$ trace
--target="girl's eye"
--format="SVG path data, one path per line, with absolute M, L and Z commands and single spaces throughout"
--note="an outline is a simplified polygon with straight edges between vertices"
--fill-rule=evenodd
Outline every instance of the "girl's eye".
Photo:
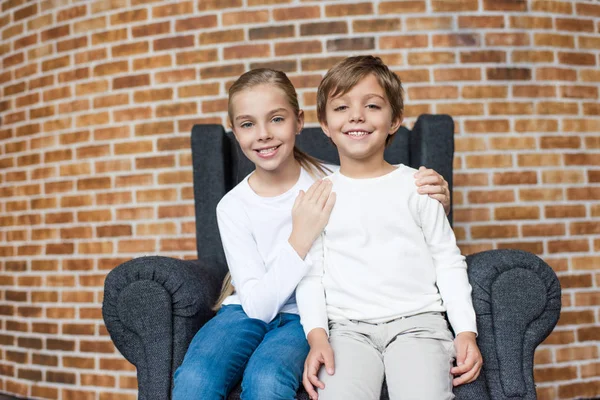
M 245 122 L 241 124 L 240 127 L 244 128 L 248 128 L 252 127 L 253 124 L 250 122 Z
M 378 105 L 374 104 L 370 104 L 366 106 L 370 109 L 380 109 L 380 107 Z
M 272 122 L 276 123 L 283 122 L 284 120 L 284 118 L 282 117 L 274 117 L 272 120 Z

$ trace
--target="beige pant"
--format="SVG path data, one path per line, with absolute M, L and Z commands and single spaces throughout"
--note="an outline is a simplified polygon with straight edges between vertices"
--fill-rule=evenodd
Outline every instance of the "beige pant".
M 325 384 L 325 389 L 318 392 L 320 400 L 379 400 L 384 376 L 387 381 L 390 400 L 438 400 L 455 399 L 452 390 L 452 376 L 450 372 L 455 356 L 453 337 L 443 316 L 438 313 L 425 313 L 406 318 L 402 318 L 383 324 L 371 324 L 354 321 L 331 322 L 330 331 L 330 342 L 334 352 L 335 372 L 331 377 L 322 367 L 318 376 Z

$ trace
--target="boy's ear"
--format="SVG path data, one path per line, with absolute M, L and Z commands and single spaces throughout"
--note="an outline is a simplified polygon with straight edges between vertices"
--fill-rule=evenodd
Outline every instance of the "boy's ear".
M 390 131 L 389 135 L 393 135 L 399 128 L 403 120 L 403 116 L 401 114 L 399 117 L 392 121 L 391 128 L 390 126 Z
M 320 122 L 320 124 L 321 128 L 327 137 L 331 138 L 331 136 L 327 125 L 326 122 Z
M 303 110 L 299 110 L 297 118 L 298 126 L 298 130 L 296 134 L 299 135 L 301 132 L 304 126 L 304 114 Z

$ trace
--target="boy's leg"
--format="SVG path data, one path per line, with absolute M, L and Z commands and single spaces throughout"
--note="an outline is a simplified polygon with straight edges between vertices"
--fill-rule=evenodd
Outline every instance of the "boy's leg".
M 257 399 L 284 400 L 291 400 L 296 398 L 296 393 L 300 385 L 304 362 L 309 351 L 309 347 L 298 315 L 285 313 L 281 313 L 268 325 L 271 329 L 265 336 L 262 342 L 251 357 L 243 375 L 241 398 L 251 400 Z
M 222 307 L 218 314 L 204 325 L 194 337 L 187 351 L 182 364 L 176 371 L 174 378 L 173 400 L 218 399 L 224 399 L 228 393 L 242 377 L 243 370 L 252 354 L 262 341 L 267 329 L 267 324 L 259 320 L 249 318 L 240 305 L 227 305 Z
M 325 390 L 318 390 L 319 400 L 380 400 L 384 374 L 384 366 L 381 354 L 376 348 L 374 343 L 370 340 L 370 336 L 377 327 L 347 321 L 341 324 L 333 323 L 330 332 L 330 343 L 334 352 L 335 370 L 334 375 L 329 375 L 323 366 L 319 373 L 319 378 L 325 385 Z
M 433 313 L 427 313 L 403 319 L 390 323 L 390 333 L 397 332 L 395 337 L 391 336 L 390 342 L 385 351 L 384 358 L 388 388 L 390 400 L 407 399 L 415 400 L 426 399 L 447 400 L 454 399 L 452 381 L 451 369 L 455 355 L 453 339 L 445 320 L 441 314 Z

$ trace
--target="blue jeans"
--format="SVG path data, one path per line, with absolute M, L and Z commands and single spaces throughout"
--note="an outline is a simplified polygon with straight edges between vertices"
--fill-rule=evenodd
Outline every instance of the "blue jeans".
M 260 320 L 249 318 L 240 305 L 226 305 L 221 308 L 217 315 L 198 331 L 188 349 L 182 364 L 175 373 L 172 400 L 201 400 L 224 399 L 233 388 L 242 380 L 242 391 L 241 398 L 245 400 L 264 399 L 294 399 L 299 386 L 304 364 L 309 348 L 297 314 L 281 313 L 268 324 Z

